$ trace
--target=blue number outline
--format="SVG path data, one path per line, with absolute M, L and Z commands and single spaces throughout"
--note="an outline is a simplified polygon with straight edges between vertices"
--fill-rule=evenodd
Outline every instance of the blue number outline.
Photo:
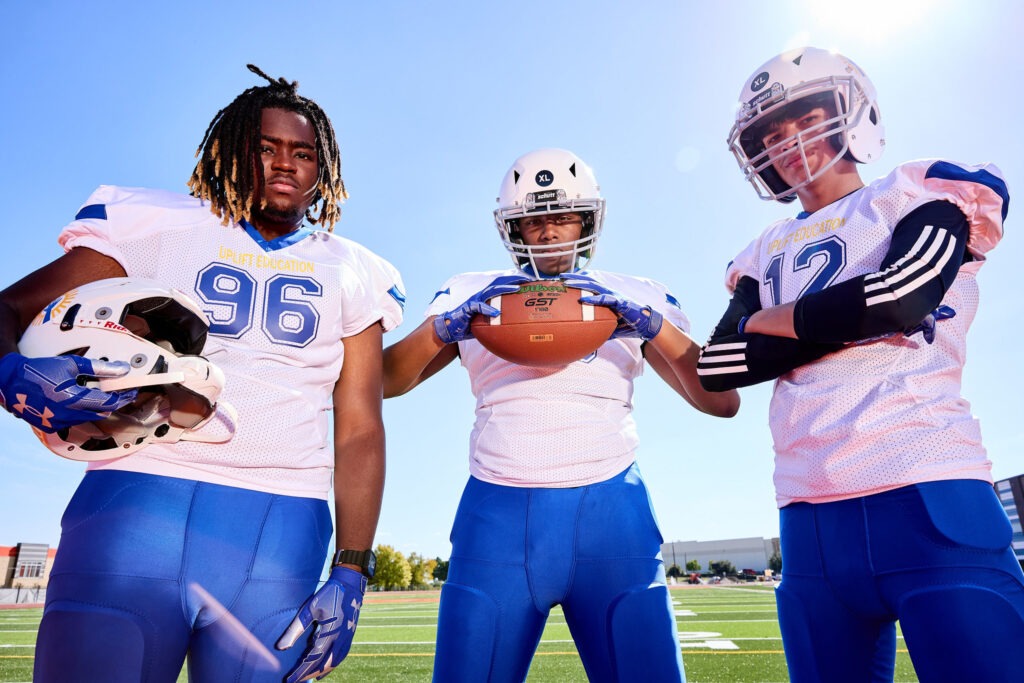
M 263 332 L 272 343 L 302 348 L 317 338 L 321 313 L 308 298 L 323 296 L 323 285 L 311 278 L 278 273 L 266 281 L 261 309 L 262 319 L 260 324 Z M 195 291 L 204 305 L 203 310 L 210 322 L 209 335 L 238 339 L 252 328 L 259 284 L 247 271 L 221 263 L 212 263 L 199 271 L 196 278 Z M 290 332 L 279 323 L 285 314 L 297 315 L 303 320 L 299 332 Z M 236 292 L 225 292 L 217 287 L 218 278 L 227 277 L 239 284 Z M 229 316 L 225 319 L 219 319 L 217 307 L 228 307 Z
M 289 298 L 289 294 L 297 288 L 308 297 L 322 297 L 323 286 L 310 278 L 279 274 L 267 280 L 263 311 L 263 331 L 272 342 L 300 348 L 306 346 L 316 337 L 320 319 L 319 311 L 308 300 Z M 303 330 L 298 334 L 292 334 L 278 324 L 283 313 L 298 314 L 303 320 Z M 276 333 L 272 331 L 272 327 L 280 328 Z M 272 325 L 272 321 L 278 321 L 277 325 Z M 312 331 L 307 330 L 311 323 Z
M 816 242 L 807 244 L 800 249 L 795 256 L 792 271 L 795 273 L 812 267 L 814 262 L 823 260 L 796 298 L 825 289 L 835 281 L 846 265 L 846 243 L 837 236 L 833 235 Z M 780 305 L 782 296 L 782 277 L 785 254 L 781 253 L 772 257 L 765 269 L 761 284 L 768 286 L 773 306 Z
M 229 306 L 230 314 L 227 320 L 218 319 L 215 310 L 204 308 L 203 310 L 210 322 L 209 334 L 238 339 L 252 327 L 257 282 L 248 272 L 220 263 L 212 263 L 199 271 L 196 279 L 195 290 L 202 303 L 212 306 Z M 221 276 L 234 278 L 239 284 L 239 291 L 243 296 L 224 297 L 222 291 L 217 290 L 217 281 Z M 244 316 L 240 325 L 238 321 L 241 302 L 243 306 Z M 248 294 L 245 293 L 244 283 L 248 283 Z
M 832 284 L 846 265 L 846 243 L 837 236 L 833 235 L 816 242 L 807 244 L 795 255 L 793 269 L 794 273 L 811 267 L 813 261 L 824 255 L 825 260 L 814 274 L 800 293 L 797 298 L 822 290 Z

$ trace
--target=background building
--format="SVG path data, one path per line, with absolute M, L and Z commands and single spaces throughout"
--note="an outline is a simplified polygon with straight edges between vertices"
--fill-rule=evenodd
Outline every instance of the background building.
M 0 546 L 0 604 L 42 603 L 45 597 L 45 590 L 56 551 L 45 544 L 20 543 L 13 547 Z
M 1013 549 L 1018 560 L 1024 567 L 1024 533 L 1021 522 L 1021 513 L 1024 509 L 1024 474 L 1009 479 L 1001 480 L 995 483 L 996 490 L 1013 528 Z
M 674 565 L 685 571 L 687 562 L 695 560 L 700 564 L 700 571 L 707 572 L 711 562 L 726 561 L 731 562 L 737 570 L 751 569 L 760 574 L 769 567 L 769 558 L 779 552 L 779 538 L 766 539 L 759 537 L 707 541 L 677 541 L 661 545 L 663 559 L 667 569 Z
M 739 571 L 751 569 L 760 574 L 769 566 L 770 558 L 780 551 L 779 538 L 750 537 L 744 538 L 708 541 L 675 541 L 661 545 L 662 555 L 667 569 L 676 564 L 685 573 L 687 563 L 694 560 L 699 563 L 701 572 L 707 572 L 711 562 L 728 561 Z M 995 482 L 995 489 L 1013 529 L 1012 547 L 1019 562 L 1024 568 L 1024 527 L 1021 522 L 1024 511 L 1024 474 Z

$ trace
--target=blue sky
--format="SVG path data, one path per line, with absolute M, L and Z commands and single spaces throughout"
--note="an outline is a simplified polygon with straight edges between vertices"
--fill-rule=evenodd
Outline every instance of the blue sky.
M 897 162 L 928 157 L 999 164 L 1013 192 L 1024 180 L 1020 135 L 1023 6 L 1011 0 L 708 2 L 615 2 L 608 0 L 495 3 L 475 1 L 291 2 L 64 3 L 41 1 L 0 4 L 0 153 L 7 242 L 5 285 L 60 255 L 55 236 L 97 184 L 118 184 L 184 191 L 196 148 L 213 113 L 258 80 L 244 68 L 247 62 L 300 83 L 300 92 L 323 105 L 337 129 L 349 199 L 336 230 L 384 255 L 402 271 L 408 291 L 407 322 L 384 340 L 391 344 L 414 328 L 438 285 L 455 272 L 505 267 L 510 263 L 490 219 L 500 180 L 514 158 L 535 147 L 571 148 L 593 167 L 609 205 L 594 267 L 653 277 L 671 286 L 693 324 L 693 335 L 703 342 L 727 304 L 722 279 L 726 263 L 766 225 L 794 209 L 756 199 L 725 146 L 740 87 L 757 66 L 784 49 L 806 44 L 843 51 L 868 72 L 877 90 L 888 142 L 882 160 L 861 169 L 865 180 L 886 174 Z M 741 413 L 729 421 L 694 412 L 651 372 L 638 381 L 635 405 L 641 440 L 639 457 L 667 541 L 778 535 L 767 412 L 769 385 L 744 390 Z M 467 473 L 467 446 L 474 404 L 464 370 L 455 364 L 411 394 L 385 402 L 390 470 L 377 540 L 403 551 L 448 557 L 448 529 Z M 1024 261 L 1013 201 L 1004 239 L 981 272 L 982 306 L 971 332 L 963 392 L 980 420 L 996 478 L 1024 473 L 1024 435 L 1016 393 L 1024 382 L 1024 365 L 1017 354 L 1024 310 L 1012 274 Z M 45 451 L 25 425 L 0 414 L 0 546 L 24 542 L 58 543 L 60 514 L 81 477 L 82 466 Z

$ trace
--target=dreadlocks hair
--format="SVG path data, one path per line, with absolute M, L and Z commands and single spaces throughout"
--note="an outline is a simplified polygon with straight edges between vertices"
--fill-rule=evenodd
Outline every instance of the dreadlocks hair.
M 188 182 L 191 195 L 210 202 L 212 211 L 226 225 L 230 219 L 251 221 L 255 192 L 263 183 L 263 170 L 259 152 L 262 113 L 264 109 L 276 108 L 302 114 L 314 127 L 319 176 L 313 199 L 304 216 L 312 224 L 322 223 L 330 232 L 340 216 L 340 205 L 348 196 L 340 171 L 340 155 L 332 125 L 323 110 L 314 102 L 297 94 L 298 81 L 288 82 L 283 78 L 273 79 L 256 66 L 247 64 L 249 70 L 268 81 L 269 85 L 249 87 L 213 117 L 194 156 L 199 159 Z M 319 201 L 319 216 L 311 213 Z

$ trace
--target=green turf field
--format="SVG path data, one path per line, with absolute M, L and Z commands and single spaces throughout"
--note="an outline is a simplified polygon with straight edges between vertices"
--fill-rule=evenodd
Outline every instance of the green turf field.
M 731 586 L 674 587 L 672 594 L 676 605 L 684 661 L 689 683 L 765 683 L 788 680 L 771 587 L 752 584 Z M 350 656 L 326 681 L 429 681 L 437 619 L 438 592 L 368 593 Z M 0 610 L 0 682 L 30 682 L 36 630 L 42 610 L 29 608 Z M 587 680 L 560 610 L 554 610 L 550 618 L 527 681 L 567 683 Z M 917 681 L 901 639 L 895 681 Z

